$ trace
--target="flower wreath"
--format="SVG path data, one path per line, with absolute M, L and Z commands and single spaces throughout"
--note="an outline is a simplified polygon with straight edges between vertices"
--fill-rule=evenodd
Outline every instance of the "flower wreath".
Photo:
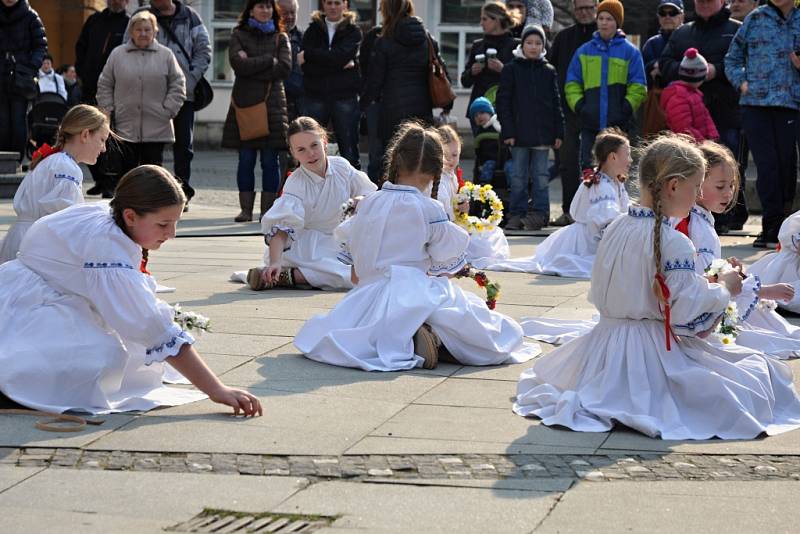
M 473 279 L 479 287 L 485 288 L 487 297 L 486 300 L 487 307 L 491 310 L 495 309 L 497 300 L 500 295 L 500 283 L 490 281 L 489 279 L 483 271 L 475 271 L 468 264 L 464 269 L 454 276 L 461 278 L 462 277 Z
M 464 228 L 471 234 L 476 232 L 493 231 L 502 220 L 503 216 L 503 203 L 489 184 L 480 186 L 466 181 L 452 200 L 455 213 L 455 222 Z M 458 206 L 464 203 L 469 203 L 469 208 L 467 212 L 460 211 Z

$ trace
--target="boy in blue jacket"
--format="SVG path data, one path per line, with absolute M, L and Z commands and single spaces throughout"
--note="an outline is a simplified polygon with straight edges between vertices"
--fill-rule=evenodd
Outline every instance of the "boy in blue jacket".
M 522 32 L 521 53 L 502 69 L 496 104 L 501 130 L 501 136 L 505 144 L 510 146 L 512 157 L 512 169 L 510 185 L 509 219 L 505 229 L 518 230 L 524 227 L 529 230 L 538 230 L 549 223 L 549 184 L 548 161 L 550 148 L 559 149 L 564 135 L 564 117 L 562 111 L 556 70 L 545 58 L 545 33 L 540 25 L 528 25 Z M 529 182 L 533 182 L 532 212 L 527 215 Z

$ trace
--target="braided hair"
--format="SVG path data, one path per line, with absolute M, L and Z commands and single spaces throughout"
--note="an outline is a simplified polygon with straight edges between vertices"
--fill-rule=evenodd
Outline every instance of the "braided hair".
M 592 169 L 585 169 L 582 178 L 584 186 L 589 187 L 600 182 L 600 168 L 608 159 L 610 155 L 629 143 L 627 136 L 622 130 L 616 127 L 610 127 L 599 132 L 595 139 L 592 150 L 593 155 L 596 166 Z
M 432 198 L 437 199 L 444 158 L 444 149 L 441 136 L 435 129 L 427 128 L 421 123 L 414 121 L 408 121 L 401 124 L 389 144 L 387 151 L 387 168 L 384 180 L 393 183 L 397 183 L 398 175 L 403 174 L 418 173 L 433 177 Z

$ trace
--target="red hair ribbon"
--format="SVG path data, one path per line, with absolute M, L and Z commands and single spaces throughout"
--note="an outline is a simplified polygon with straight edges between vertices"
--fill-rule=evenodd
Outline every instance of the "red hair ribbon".
M 582 175 L 582 182 L 586 187 L 590 187 L 595 184 L 599 183 L 601 178 L 601 174 L 599 168 L 595 167 L 596 168 L 587 168 L 583 170 Z
M 60 152 L 60 149 L 55 149 L 48 144 L 44 142 L 32 155 L 32 160 L 37 158 L 43 159 L 53 154 Z
M 780 243 L 778 243 L 776 247 L 776 252 L 780 252 L 782 247 Z
M 459 190 L 464 186 L 465 182 L 463 178 L 463 171 L 461 167 L 457 167 L 456 170 L 456 176 L 458 184 L 458 188 Z
M 670 339 L 673 335 L 671 328 L 671 317 L 669 300 L 670 298 L 670 291 L 666 282 L 665 278 L 662 273 L 657 273 L 655 277 L 659 289 L 665 306 L 664 311 L 665 325 L 666 347 L 669 352 L 671 349 L 671 341 Z
M 148 275 L 151 275 L 147 268 L 148 260 L 147 258 L 143 257 L 141 261 L 139 269 L 141 273 Z

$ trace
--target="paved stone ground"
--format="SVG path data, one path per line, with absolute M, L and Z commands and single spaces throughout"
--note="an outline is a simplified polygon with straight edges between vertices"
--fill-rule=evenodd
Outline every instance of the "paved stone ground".
M 248 388 L 263 400 L 266 415 L 255 419 L 236 419 L 209 401 L 144 413 L 103 416 L 104 423 L 70 435 L 36 431 L 31 417 L 0 416 L 0 532 L 159 532 L 195 516 L 205 507 L 252 513 L 273 512 L 340 516 L 325 532 L 602 532 L 747 531 L 792 532 L 797 525 L 796 501 L 800 485 L 800 432 L 747 441 L 662 441 L 620 428 L 607 433 L 575 433 L 516 416 L 509 410 L 518 377 L 527 364 L 480 368 L 443 364 L 436 369 L 382 374 L 326 366 L 303 358 L 290 343 L 305 320 L 336 305 L 343 292 L 272 291 L 256 293 L 227 280 L 230 273 L 259 263 L 264 246 L 256 223 L 236 225 L 231 220 L 236 191 L 210 187 L 232 163 L 211 153 L 202 160 L 199 195 L 178 229 L 181 236 L 151 255 L 151 269 L 160 282 L 178 289 L 164 298 L 211 317 L 215 330 L 199 339 L 198 350 L 226 383 Z M 505 288 L 498 310 L 511 316 L 591 317 L 587 282 L 511 273 L 493 273 Z M 751 261 L 764 253 L 749 247 L 750 238 L 740 235 L 723 238 L 724 252 Z M 510 238 L 513 255 L 530 255 L 543 237 L 518 234 Z M 14 218 L 10 201 L 0 201 L 0 237 Z M 557 184 L 553 185 L 553 204 L 558 203 Z M 478 289 L 466 281 L 457 282 L 469 290 Z M 789 364 L 800 374 L 800 360 Z

